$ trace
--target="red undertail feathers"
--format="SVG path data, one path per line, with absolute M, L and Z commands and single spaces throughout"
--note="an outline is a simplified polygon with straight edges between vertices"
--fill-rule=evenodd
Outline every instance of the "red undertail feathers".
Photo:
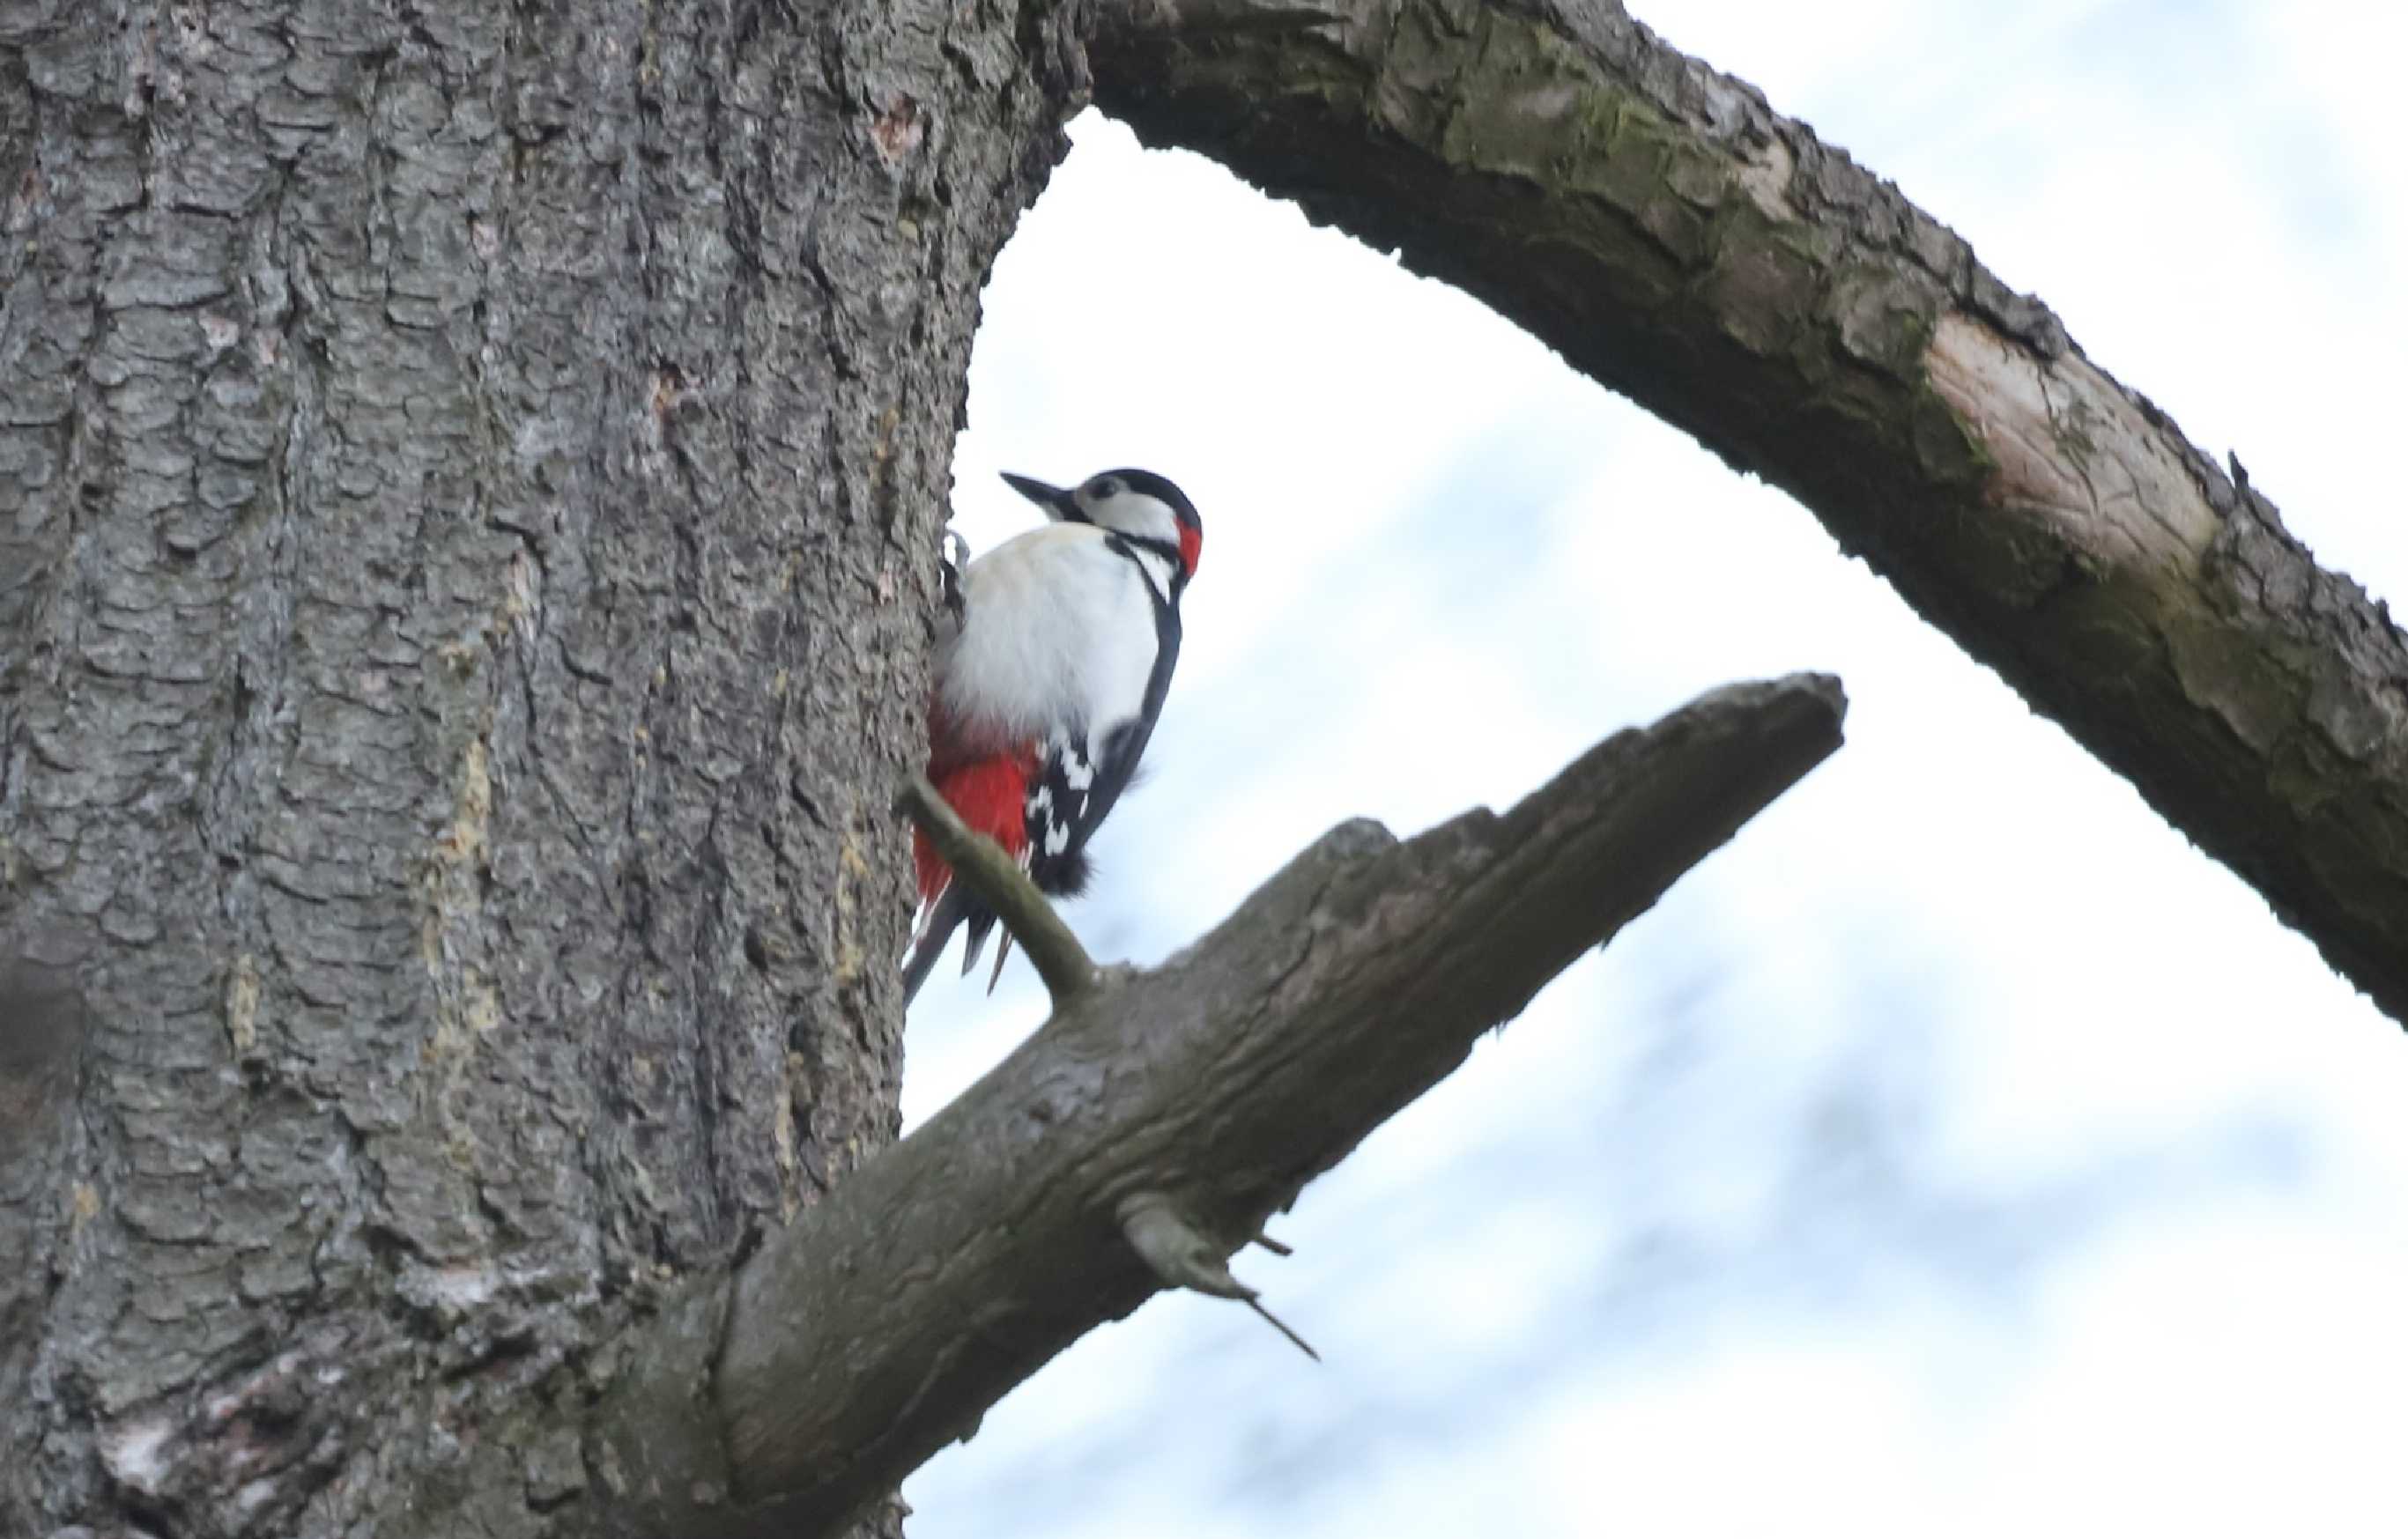
M 972 832 L 986 834 L 1016 860 L 1024 856 L 1026 848 L 1025 804 L 1028 785 L 1038 766 L 1033 744 L 1019 750 L 961 763 L 931 773 L 935 788 Z M 950 870 L 924 834 L 915 830 L 914 849 L 919 895 L 924 905 L 935 903 L 952 877 Z

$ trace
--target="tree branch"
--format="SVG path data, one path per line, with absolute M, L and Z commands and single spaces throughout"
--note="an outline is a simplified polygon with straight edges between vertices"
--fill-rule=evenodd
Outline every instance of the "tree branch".
M 1919 610 L 2137 787 L 2168 819 L 2245 878 L 2386 1011 L 2408 1021 L 2408 644 L 2355 582 L 2319 568 L 2235 465 L 2229 478 L 2145 400 L 2090 363 L 2042 303 L 2009 292 L 1953 234 L 1743 84 L 1667 47 L 1609 0 L 1099 0 L 1090 13 L 1096 102 L 1147 139 L 1211 155 L 1264 190 L 1481 298 L 1587 372 L 1799 499 Z
M 896 804 L 922 829 L 957 879 L 965 882 L 996 914 L 1010 935 L 1021 945 L 1042 979 L 1057 1010 L 1094 988 L 1097 969 L 1076 936 L 1026 874 L 994 841 L 970 831 L 922 774 L 914 773 L 905 784 Z
M 1515 1016 L 1548 979 L 1652 905 L 1672 881 L 1838 746 L 1843 702 L 1835 679 L 1806 676 L 1715 691 L 1646 730 L 1617 734 L 1502 817 L 1476 810 L 1402 844 L 1366 821 L 1327 834 L 1196 947 L 1154 972 L 1112 968 L 961 1098 L 797 1218 L 734 1275 L 697 1287 L 623 1343 L 590 1432 L 590 1458 L 608 1488 L 608 1532 L 687 1538 L 827 1535 L 948 1442 L 969 1435 L 989 1405 L 1093 1326 L 1126 1314 L 1168 1280 L 1247 1299 L 1223 1261 L 1373 1129 L 1460 1064 L 1482 1032 Z

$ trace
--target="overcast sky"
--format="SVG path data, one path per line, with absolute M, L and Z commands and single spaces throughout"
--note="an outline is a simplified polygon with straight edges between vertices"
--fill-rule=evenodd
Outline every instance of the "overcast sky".
M 956 525 L 982 549 L 1031 521 L 997 470 L 1070 480 L 1121 463 L 1171 475 L 1203 509 L 1208 540 L 1151 776 L 1099 840 L 1100 880 L 1068 917 L 1098 955 L 1151 961 L 1186 945 L 1330 823 L 1366 813 L 1401 833 L 1527 792 L 1596 739 L 1729 679 L 1813 668 L 1841 673 L 1854 700 L 1847 748 L 1273 1224 L 1299 1253 L 1236 1261 L 1327 1360 L 1317 1368 L 1233 1304 L 1167 1297 L 1081 1343 L 910 1482 L 915 1539 L 1544 1534 L 2408 1533 L 2408 1040 L 2115 778 L 1926 626 L 1783 495 L 1742 478 L 1477 306 L 1182 155 L 1154 154 L 1094 116 L 994 275 L 957 462 Z M 1965 235 L 2008 283 L 2045 297 L 2094 359 L 2163 406 L 2212 454 L 2235 449 L 2321 560 L 2408 600 L 2408 503 L 2389 464 L 2408 395 L 2408 196 L 2388 96 L 2408 57 L 2408 25 L 2376 4 L 1688 0 L 1637 8 L 1672 41 L 1752 81 Z M 910 1020 L 906 1112 L 923 1119 L 1035 1027 L 1042 994 L 1018 961 L 993 999 L 940 970 Z

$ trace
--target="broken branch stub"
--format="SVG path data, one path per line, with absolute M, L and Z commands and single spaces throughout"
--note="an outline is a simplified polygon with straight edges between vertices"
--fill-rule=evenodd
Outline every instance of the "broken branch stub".
M 1191 1225 L 1168 1198 L 1146 1191 L 1122 1201 L 1118 1216 L 1126 1240 L 1165 1286 L 1242 1302 L 1311 1359 L 1319 1362 L 1321 1355 L 1298 1333 L 1260 1303 L 1259 1291 L 1236 1278 L 1227 1266 L 1225 1253 Z
M 1169 1280 L 1245 1295 L 1225 1260 L 1377 1126 L 1462 1062 L 1482 1033 L 1515 1016 L 1548 979 L 1613 933 L 1838 745 L 1844 703 L 1836 679 L 1802 676 L 1714 691 L 1648 728 L 1616 734 L 1504 815 L 1474 810 L 1403 843 L 1368 821 L 1344 823 L 1306 850 L 1198 944 L 1154 971 L 1111 970 L 930 1122 L 868 1163 L 764 1246 L 732 1278 L 699 1286 L 629 1339 L 592 1425 L 591 1459 L 609 1488 L 608 1532 L 694 1538 L 832 1535 L 1074 1339 L 1135 1307 Z

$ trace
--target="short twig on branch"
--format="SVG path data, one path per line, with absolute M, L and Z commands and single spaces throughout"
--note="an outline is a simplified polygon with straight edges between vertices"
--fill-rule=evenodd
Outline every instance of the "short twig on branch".
M 1064 993 L 1045 1026 L 935 1119 L 863 1166 L 758 1249 L 733 1276 L 698 1283 L 624 1340 L 591 1427 L 589 1463 L 602 1474 L 601 1529 L 624 1539 L 811 1539 L 835 1534 L 1070 1342 L 1169 1285 L 1259 1303 L 1228 1273 L 1218 1237 L 1251 1235 L 1382 1122 L 1460 1065 L 1483 1033 L 1514 1017 L 1550 977 L 1610 936 L 1838 745 L 1842 702 L 1836 680 L 1810 676 L 1716 691 L 1647 729 L 1615 734 L 1507 813 L 1471 812 L 1401 844 L 1371 823 L 1342 824 L 1301 855 L 1215 930 L 1163 967 Z M 1041 943 L 1051 912 L 1033 894 L 1018 905 L 1031 956 L 1053 956 L 1074 984 L 1092 976 L 1073 942 Z M 966 873 L 981 857 L 966 835 L 943 851 Z M 998 912 L 1025 882 L 1002 861 Z
M 926 835 L 954 875 L 983 901 L 1029 957 L 1047 988 L 1057 1011 L 1093 989 L 1098 972 L 1078 939 L 1025 873 L 994 841 L 968 829 L 923 775 L 914 773 L 903 787 L 896 804 Z
M 1316 1362 L 1320 1356 L 1309 1343 L 1259 1302 L 1259 1291 L 1236 1278 L 1216 1248 L 1181 1214 L 1169 1199 L 1157 1192 L 1140 1192 L 1120 1204 L 1118 1217 L 1128 1242 L 1165 1285 L 1242 1302 Z

